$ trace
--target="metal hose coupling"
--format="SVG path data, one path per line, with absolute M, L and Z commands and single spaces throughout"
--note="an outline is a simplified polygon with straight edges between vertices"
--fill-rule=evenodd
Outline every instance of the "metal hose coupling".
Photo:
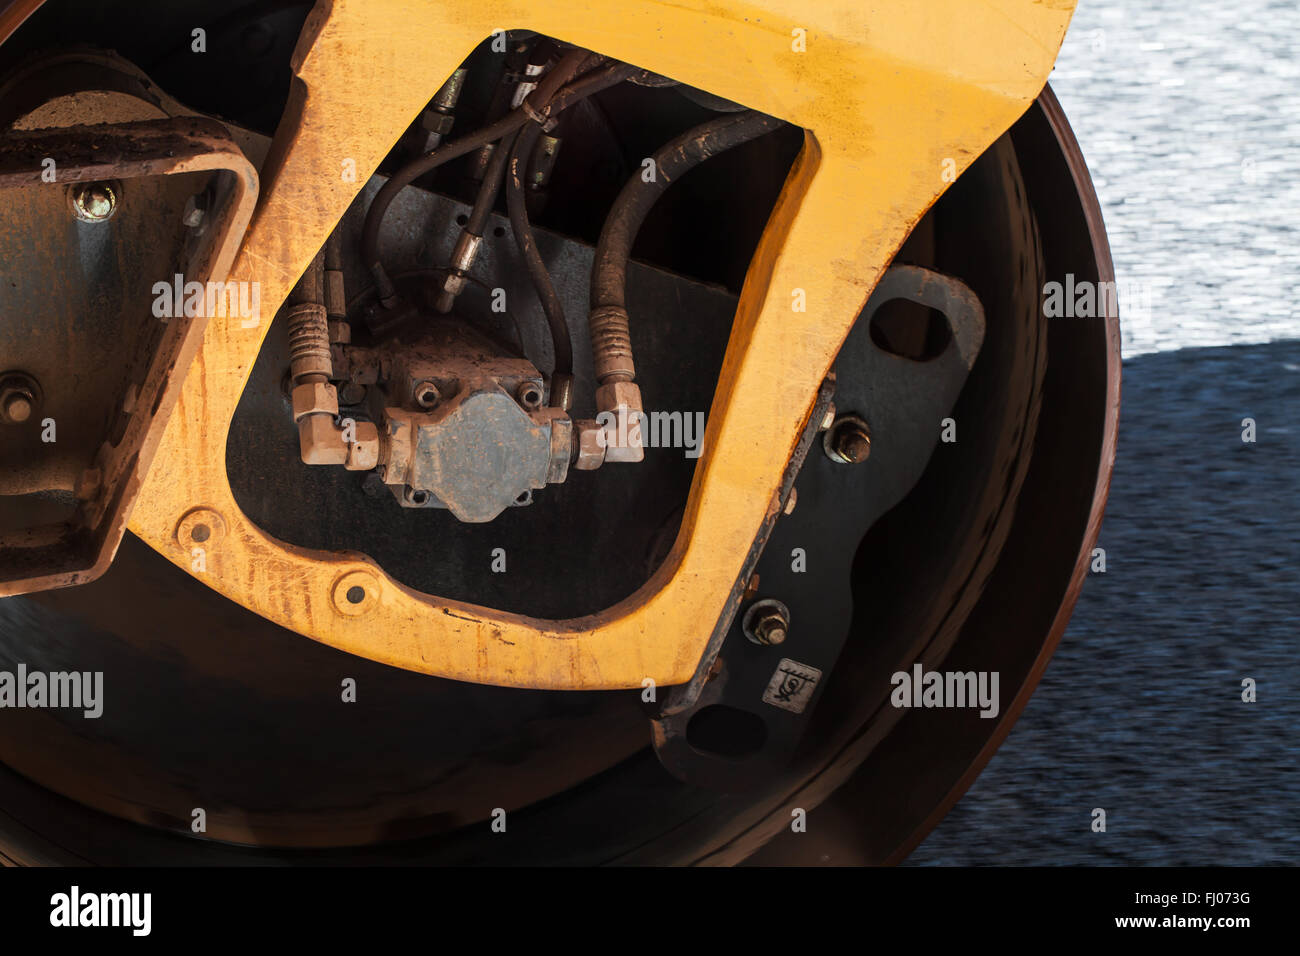
M 327 310 L 325 306 L 317 303 L 301 303 L 288 307 L 288 334 L 291 373 L 295 385 L 301 384 L 313 375 L 323 376 L 322 381 L 328 381 L 332 373 Z
M 612 381 L 632 381 L 636 375 L 631 342 L 629 315 L 626 309 L 617 305 L 600 305 L 590 311 L 589 324 L 595 375 L 598 383 L 602 385 Z
M 628 312 L 621 305 L 602 305 L 592 309 L 589 319 L 596 379 L 599 384 L 596 391 L 597 419 L 605 429 L 605 462 L 640 462 L 644 457 L 641 424 L 644 416 L 640 389 L 634 382 L 635 370 L 630 337 Z
M 379 437 L 377 426 L 368 422 L 353 422 L 345 428 L 336 423 L 339 410 L 337 391 L 330 382 L 333 372 L 327 311 L 325 305 L 307 302 L 290 306 L 288 314 L 290 369 L 293 385 L 291 399 L 294 419 L 299 431 L 301 457 L 304 463 L 315 465 L 342 465 L 351 470 L 369 470 L 378 463 Z
M 445 314 L 452 310 L 456 298 L 463 290 L 467 282 L 467 277 L 477 258 L 482 238 L 463 229 L 454 248 L 449 271 L 443 282 L 443 286 L 435 304 L 436 311 Z

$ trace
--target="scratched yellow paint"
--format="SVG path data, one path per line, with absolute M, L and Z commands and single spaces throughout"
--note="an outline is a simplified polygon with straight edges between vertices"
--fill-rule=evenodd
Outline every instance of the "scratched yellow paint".
M 314 9 L 294 60 L 304 96 L 277 134 L 278 157 L 263 171 L 264 196 L 230 277 L 261 283 L 262 323 L 253 329 L 213 319 L 132 518 L 132 530 L 184 569 L 192 560 L 174 538 L 180 517 L 197 506 L 220 512 L 228 533 L 208 544 L 202 581 L 261 615 L 318 641 L 395 666 L 465 681 L 545 688 L 617 688 L 682 682 L 691 675 L 775 492 L 820 383 L 876 280 L 908 232 L 945 188 L 945 159 L 961 171 L 1020 116 L 1044 86 L 1074 6 L 1070 0 L 945 0 L 878 2 L 859 0 L 678 0 L 475 0 L 471 3 L 335 0 Z M 419 594 L 391 580 L 365 555 L 309 551 L 276 541 L 241 515 L 224 474 L 227 426 L 276 307 L 390 147 L 462 59 L 494 29 L 533 29 L 659 72 L 805 127 L 805 145 L 761 241 L 742 294 L 682 532 L 664 568 L 635 595 L 596 616 L 563 621 L 538 620 Z M 341 614 L 334 595 L 341 577 L 355 584 L 359 573 L 370 591 L 360 613 Z M 807 312 L 791 310 L 796 288 L 806 294 Z M 342 175 L 347 162 L 355 164 L 354 181 Z

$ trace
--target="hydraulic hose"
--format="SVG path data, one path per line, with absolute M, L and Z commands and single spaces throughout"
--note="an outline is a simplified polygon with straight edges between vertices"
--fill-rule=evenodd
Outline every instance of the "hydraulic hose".
M 519 109 L 473 133 L 441 146 L 430 153 L 403 166 L 379 190 L 368 209 L 362 232 L 361 248 L 364 265 L 380 279 L 381 295 L 385 295 L 383 271 L 379 255 L 379 233 L 386 212 L 398 193 L 416 180 L 442 165 L 511 134 L 534 117 L 548 118 L 552 109 L 552 101 L 563 85 L 569 82 L 583 66 L 589 63 L 590 52 L 575 49 L 566 54 L 549 73 L 544 76 Z
M 652 176 L 647 180 L 641 170 L 631 177 L 616 199 L 605 222 L 596 247 L 591 280 L 589 322 L 597 384 L 601 386 L 632 382 L 635 374 L 625 296 L 628 263 L 635 238 L 650 210 L 674 181 L 707 159 L 779 128 L 783 121 L 756 112 L 729 113 L 697 126 L 661 147 L 652 157 Z M 598 392 L 598 405 L 604 405 Z M 601 406 L 602 411 L 615 411 Z
M 538 249 L 527 211 L 524 179 L 528 162 L 541 131 L 537 124 L 529 124 L 519 135 L 511 155 L 506 180 L 508 214 L 515 240 L 541 302 L 550 332 L 555 360 L 554 374 L 572 376 L 572 348 L 570 334 L 561 301 Z

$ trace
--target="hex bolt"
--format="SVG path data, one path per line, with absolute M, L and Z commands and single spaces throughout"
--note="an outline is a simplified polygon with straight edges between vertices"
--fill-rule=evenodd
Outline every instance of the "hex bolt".
M 36 413 L 39 405 L 39 389 L 35 382 L 25 375 L 18 374 L 0 379 L 0 422 L 5 424 L 20 425 L 30 421 Z
M 7 424 L 22 424 L 29 420 L 34 410 L 32 396 L 24 390 L 16 389 L 10 389 L 5 392 L 3 400 L 3 417 Z
M 75 217 L 81 221 L 89 223 L 95 223 L 107 221 L 114 215 L 117 204 L 117 190 L 108 182 L 78 184 L 73 187 L 70 194 L 70 204 Z
M 782 602 L 772 599 L 764 599 L 751 606 L 745 615 L 742 624 L 743 633 L 752 643 L 764 646 L 779 645 L 785 641 L 789 631 L 790 615 L 788 608 Z
M 831 460 L 843 464 L 856 464 L 866 461 L 870 454 L 871 440 L 869 427 L 863 419 L 855 415 L 848 415 L 840 418 L 825 433 L 823 440 L 824 451 Z
M 763 613 L 754 626 L 752 639 L 757 643 L 765 645 L 777 645 L 783 643 L 786 638 L 788 623 L 778 611 L 773 610 Z

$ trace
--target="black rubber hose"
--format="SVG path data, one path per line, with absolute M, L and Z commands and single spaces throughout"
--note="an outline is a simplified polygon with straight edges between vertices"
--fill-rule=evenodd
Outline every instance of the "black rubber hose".
M 674 181 L 707 159 L 779 128 L 783 121 L 752 111 L 726 114 L 691 129 L 662 147 L 652 156 L 654 177 L 646 181 L 641 170 L 632 176 L 617 197 L 604 224 L 596 248 L 591 277 L 589 321 L 597 384 L 634 379 L 629 323 L 625 300 L 627 270 L 633 243 L 649 211 Z
M 495 205 L 510 156 L 520 132 L 516 130 L 508 134 L 496 144 L 474 203 L 463 231 L 471 235 L 481 237 L 488 219 Z M 535 123 L 528 123 L 526 127 L 537 128 Z
M 572 375 L 572 347 L 570 334 L 561 301 L 538 249 L 527 211 L 525 185 L 527 166 L 542 129 L 534 123 L 529 123 L 519 134 L 510 158 L 506 178 L 507 204 L 510 221 L 515 240 L 541 302 L 550 333 L 555 360 L 554 374 Z
M 529 112 L 521 108 L 479 130 L 442 146 L 402 167 L 383 185 L 370 204 L 363 227 L 361 248 L 364 266 L 378 276 L 382 271 L 379 254 L 379 233 L 386 212 L 397 194 L 407 186 L 443 164 L 503 138 L 518 129 L 531 118 Z M 552 101 L 562 86 L 570 81 L 579 69 L 590 62 L 591 53 L 575 49 L 566 54 L 554 68 L 544 76 L 525 102 L 535 112 L 549 113 L 554 108 Z
M 635 238 L 648 213 L 673 182 L 707 159 L 777 129 L 783 121 L 752 111 L 724 115 L 697 126 L 671 141 L 653 155 L 654 178 L 646 182 L 640 169 L 629 179 L 616 199 L 605 222 L 597 244 L 593 266 L 590 296 L 591 307 L 613 306 L 624 307 L 627 264 Z

